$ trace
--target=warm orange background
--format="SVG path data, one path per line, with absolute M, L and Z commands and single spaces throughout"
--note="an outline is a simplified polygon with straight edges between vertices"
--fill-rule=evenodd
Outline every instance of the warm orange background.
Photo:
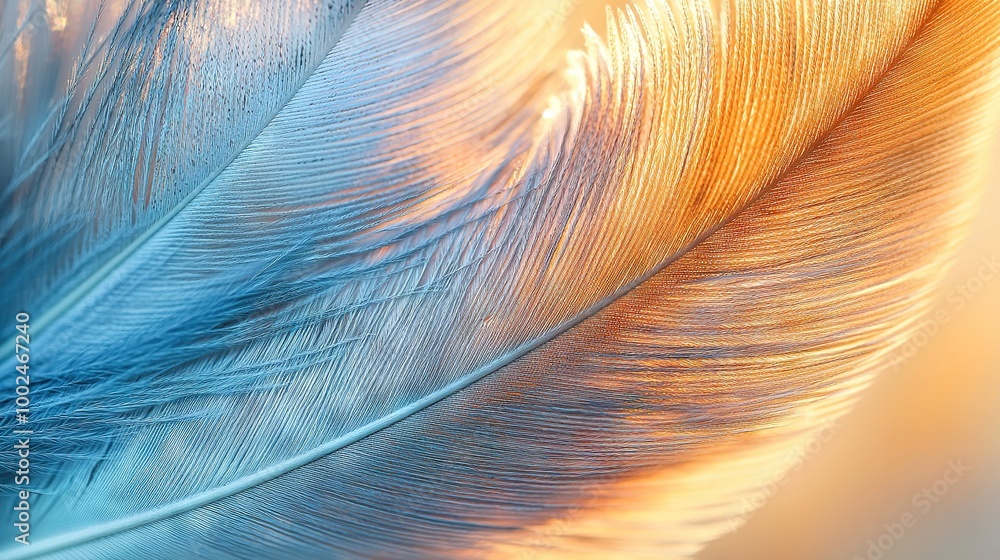
M 850 414 L 838 422 L 840 429 L 836 436 L 805 463 L 743 527 L 709 544 L 697 560 L 812 560 L 868 558 L 869 539 L 877 539 L 885 531 L 884 524 L 898 522 L 904 513 L 913 512 L 917 522 L 882 555 L 882 560 L 1000 560 L 1000 273 L 987 282 L 960 307 L 958 301 L 964 299 L 955 286 L 968 282 L 973 289 L 984 258 L 1000 257 L 1000 137 L 996 138 L 991 174 L 977 217 L 945 284 L 940 289 L 936 310 L 945 310 L 951 319 L 904 364 L 881 375 Z M 971 470 L 947 491 L 925 515 L 912 503 L 913 495 L 942 478 L 950 461 L 961 459 Z
M 881 560 L 1000 560 L 1000 274 L 988 282 L 959 309 L 957 286 L 977 276 L 984 258 L 1000 257 L 1000 134 L 998 130 L 989 176 L 979 212 L 946 282 L 940 287 L 935 311 L 944 309 L 949 319 L 934 336 L 916 340 L 920 348 L 902 364 L 883 373 L 850 414 L 837 422 L 837 435 L 788 476 L 788 480 L 744 526 L 710 543 L 696 560 L 851 560 L 869 557 L 869 539 L 877 539 L 886 531 L 884 524 L 898 522 L 905 513 L 912 513 L 917 521 L 881 555 Z M 925 515 L 912 501 L 914 494 L 942 479 L 950 461 L 960 460 L 971 468 Z M 571 22 L 587 20 L 595 29 L 605 29 L 602 3 L 566 0 L 579 8 Z M 617 0 L 608 3 L 620 7 L 628 2 Z

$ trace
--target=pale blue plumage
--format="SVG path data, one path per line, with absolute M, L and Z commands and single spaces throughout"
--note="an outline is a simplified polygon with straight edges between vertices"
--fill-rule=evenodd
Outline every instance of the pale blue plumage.
M 585 49 L 565 57 L 564 0 L 524 3 L 463 0 L 234 2 L 189 0 L 79 3 L 66 15 L 69 32 L 55 33 L 55 16 L 44 3 L 25 0 L 0 7 L 0 72 L 21 79 L 0 85 L 0 145 L 2 318 L 24 310 L 32 315 L 32 546 L 12 545 L 10 525 L 0 521 L 0 554 L 5 558 L 472 558 L 587 508 L 603 486 L 694 459 L 710 445 L 785 422 L 822 397 L 834 396 L 893 342 L 892 318 L 907 313 L 893 297 L 871 306 L 862 338 L 857 324 L 814 315 L 826 306 L 860 316 L 849 290 L 877 293 L 916 275 L 913 250 L 878 241 L 873 248 L 854 241 L 885 224 L 867 224 L 866 182 L 781 182 L 837 127 L 898 60 L 858 46 L 836 26 L 915 30 L 924 10 L 863 3 L 793 34 L 744 5 L 718 15 L 710 2 L 649 2 L 612 19 L 606 44 L 588 29 Z M 792 35 L 806 43 L 770 61 L 776 86 L 741 66 L 741 32 L 771 46 Z M 850 79 L 837 84 L 824 69 L 823 47 L 847 61 Z M 11 455 L 1 456 L 0 513 L 12 508 Z M 951 228 L 950 218 L 914 229 L 904 220 L 893 240 Z M 808 125 L 774 115 L 807 115 L 819 96 L 830 103 Z M 789 292 L 822 294 L 804 305 L 780 307 Z M 877 248 L 887 279 L 865 284 Z M 35 31 L 21 20 L 32 7 L 46 16 Z M 24 36 L 34 42 L 27 59 L 10 46 Z M 746 111 L 721 124 L 729 103 Z M 813 14 L 775 12 L 801 24 Z M 686 535 L 664 534 L 660 544 L 687 541 Z M 3 414 L 0 431 L 10 433 L 16 419 Z M 781 313 L 754 316 L 770 300 Z M 10 409 L 14 392 L 4 389 L 0 401 Z
M 154 75 L 150 99 L 136 98 L 130 72 L 108 70 L 113 83 L 88 94 L 105 109 L 112 122 L 136 122 L 138 138 L 125 136 L 120 148 L 94 141 L 100 130 L 77 130 L 92 123 L 84 113 L 69 125 L 68 155 L 54 157 L 54 170 L 30 186 L 13 180 L 12 189 L 33 187 L 39 209 L 75 223 L 71 232 L 46 231 L 62 256 L 40 261 L 58 271 L 35 284 L 17 268 L 37 251 L 7 258 L 12 298 L 36 317 L 35 371 L 65 371 L 37 392 L 33 406 L 40 486 L 49 496 L 37 500 L 39 552 L 47 539 L 87 540 L 157 519 L 159 511 L 182 512 L 210 504 L 231 491 L 244 490 L 399 419 L 491 371 L 558 324 L 529 324 L 516 335 L 498 341 L 480 318 L 485 314 L 533 313 L 516 291 L 494 302 L 460 296 L 504 285 L 515 261 L 533 258 L 551 242 L 545 231 L 571 216 L 558 208 L 574 204 L 574 190 L 536 190 L 545 168 L 514 180 L 513 159 L 528 146 L 527 131 L 513 106 L 509 123 L 484 134 L 496 100 L 522 98 L 540 67 L 523 63 L 497 86 L 469 78 L 479 72 L 489 76 L 534 54 L 541 65 L 560 35 L 535 32 L 545 22 L 499 8 L 455 2 L 420 2 L 407 6 L 377 2 L 367 5 L 314 72 L 306 62 L 274 76 L 262 93 L 238 75 L 221 91 L 236 106 L 253 106 L 250 123 L 280 109 L 257 134 L 252 125 L 186 167 L 181 180 L 147 171 L 154 192 L 168 188 L 162 201 L 137 200 L 106 217 L 102 207 L 123 205 L 135 179 L 96 160 L 150 157 L 142 148 L 143 137 L 184 133 L 186 98 L 170 104 L 170 68 Z M 112 42 L 142 61 L 140 46 L 157 37 L 157 23 L 191 16 L 185 4 L 132 5 L 139 15 Z M 225 131 L 248 116 L 222 111 L 208 85 L 203 95 L 190 95 L 219 123 L 199 122 L 196 126 Z M 7 247 L 27 249 L 21 238 L 35 238 L 30 204 L 14 216 Z M 434 169 L 431 149 L 476 156 L 476 169 Z M 197 157 L 200 135 L 193 146 L 150 137 L 163 159 Z M 232 79 L 219 69 L 253 57 L 236 51 L 200 70 L 219 80 Z M 498 213 L 550 213 L 552 218 L 531 222 L 499 218 Z M 300 30 L 307 39 L 337 34 L 319 28 Z M 47 204 L 55 187 L 66 191 L 60 207 Z M 350 9 L 346 6 L 331 12 L 331 30 Z M 144 106 L 161 113 L 151 127 Z M 455 98 L 475 100 L 456 113 Z M 249 43 L 285 50 L 253 36 Z M 77 237 L 95 219 L 99 229 Z M 476 135 L 471 148 L 459 133 Z

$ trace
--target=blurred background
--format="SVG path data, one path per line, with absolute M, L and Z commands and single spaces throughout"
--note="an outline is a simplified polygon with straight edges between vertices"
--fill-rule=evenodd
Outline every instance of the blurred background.
M 895 363 L 879 376 L 850 414 L 839 420 L 837 433 L 804 461 L 742 527 L 708 544 L 697 560 L 847 560 L 862 559 L 905 560 L 1000 560 L 1000 272 L 992 273 L 984 260 L 1000 264 L 1000 134 L 995 141 L 990 176 L 977 217 L 946 282 L 940 287 L 930 322 L 892 357 Z M 912 525 L 897 538 L 903 515 L 913 515 Z M 949 474 L 949 464 L 959 464 L 964 475 Z
M 746 524 L 710 542 L 695 560 L 1000 560 L 1000 271 L 992 276 L 986 262 L 1000 263 L 1000 132 L 995 139 L 990 174 L 975 221 L 938 295 L 925 327 L 891 358 L 892 363 L 863 395 L 851 413 L 836 422 L 835 434 L 805 456 L 776 488 L 766 490 L 766 503 L 748 516 Z M 589 23 L 601 33 L 605 28 L 605 8 L 601 4 L 624 6 L 626 1 L 597 2 L 566 0 L 573 21 Z M 958 477 L 951 466 L 965 472 Z
M 741 526 L 712 541 L 694 558 L 703 560 L 1000 560 L 1000 272 L 991 268 L 1000 265 L 1000 134 L 995 138 L 990 175 L 977 216 L 923 327 L 891 357 L 890 364 L 849 414 L 836 422 L 835 430 L 789 472 L 786 479 L 766 491 L 766 498 Z M 601 33 L 605 28 L 605 4 L 622 7 L 627 1 L 563 0 L 557 14 L 574 31 L 586 21 Z M 657 510 L 654 526 L 662 529 L 670 508 Z M 594 526 L 583 524 L 581 533 L 600 533 Z M 705 486 L 719 481 L 691 478 Z M 580 45 L 582 36 L 574 32 L 572 40 Z M 604 530 L 616 533 L 616 525 Z

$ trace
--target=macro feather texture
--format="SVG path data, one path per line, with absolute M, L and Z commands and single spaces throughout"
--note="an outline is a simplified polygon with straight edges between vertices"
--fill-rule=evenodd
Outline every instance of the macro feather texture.
M 1000 2 L 992 0 L 684 0 L 647 0 L 610 14 L 605 38 L 585 27 L 583 48 L 573 49 L 561 1 L 412 0 L 245 2 L 233 0 L 46 3 L 21 0 L 0 7 L 0 220 L 4 317 L 31 313 L 33 544 L 24 548 L 4 533 L 4 558 L 427 558 L 531 555 L 686 557 L 727 528 L 731 505 L 794 444 L 843 412 L 917 320 L 967 221 L 983 169 L 983 141 L 997 125 Z M 0 511 L 12 510 L 14 463 L 5 455 Z M 13 409 L 13 386 L 3 393 L 4 410 Z M 13 372 L 13 340 L 3 366 Z

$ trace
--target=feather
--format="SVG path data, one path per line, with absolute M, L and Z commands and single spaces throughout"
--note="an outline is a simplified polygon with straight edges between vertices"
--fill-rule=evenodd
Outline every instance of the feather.
M 724 529 L 722 510 L 744 489 L 739 480 L 774 469 L 774 457 L 843 411 L 917 319 L 967 220 L 982 167 L 982 142 L 996 124 L 1000 5 L 992 0 L 645 2 L 610 15 L 606 41 L 586 27 L 584 48 L 567 53 L 561 2 L 381 1 L 362 2 L 166 2 L 96 3 L 59 34 L 52 13 L 35 30 L 24 24 L 34 2 L 13 2 L 0 11 L 0 70 L 14 77 L 3 88 L 0 176 L 5 209 L 0 257 L 5 313 L 32 313 L 32 545 L 0 544 L 10 558 L 485 557 L 531 553 L 684 556 Z M 643 494 L 679 497 L 649 510 L 672 513 L 656 530 L 607 515 L 608 508 L 640 508 Z M 4 487 L 0 510 L 11 511 L 15 493 Z M 5 455 L 3 480 L 12 480 L 16 465 Z M 700 487 L 705 479 L 730 481 L 716 489 Z

